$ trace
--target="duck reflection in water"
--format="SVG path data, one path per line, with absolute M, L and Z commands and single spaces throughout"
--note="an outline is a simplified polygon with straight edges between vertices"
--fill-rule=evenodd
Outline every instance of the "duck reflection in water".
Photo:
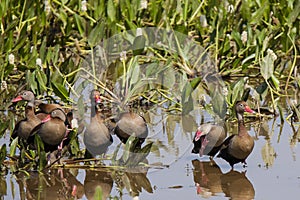
M 70 199 L 75 198 L 79 199 L 83 197 L 84 193 L 84 187 L 76 178 L 71 172 L 70 170 L 62 169 L 45 171 L 44 173 L 30 172 L 30 177 L 20 173 L 17 176 L 17 181 L 19 185 L 20 191 L 20 195 L 19 199 Z
M 230 199 L 235 199 L 239 200 L 241 199 L 245 200 L 250 199 L 254 199 L 255 193 L 253 186 L 246 176 L 244 172 L 239 172 L 232 170 L 224 175 L 221 170 L 217 164 L 213 160 L 209 162 L 202 162 L 198 160 L 193 160 L 192 164 L 194 168 L 193 173 L 194 177 L 194 181 L 196 185 L 197 189 L 197 194 L 199 194 L 203 197 L 207 198 L 211 196 L 223 196 L 223 192 L 226 197 L 230 197 Z
M 113 180 L 111 176 L 111 172 L 101 168 L 97 170 L 92 170 L 88 169 L 86 170 L 86 174 L 84 182 L 84 189 L 86 198 L 90 200 L 94 199 L 97 187 L 100 187 L 102 191 L 102 199 L 108 199 L 108 198 L 110 195 L 113 185 Z
M 200 161 L 196 159 L 191 161 L 194 168 L 193 172 L 194 180 L 195 183 L 197 187 L 197 194 L 202 195 L 200 196 L 207 197 L 214 196 L 220 193 L 222 193 L 221 181 L 220 177 L 222 174 L 222 172 L 218 165 L 212 160 L 209 162 L 200 162 Z
M 235 200 L 239 200 L 241 199 L 246 200 L 250 200 L 254 199 L 255 195 L 255 191 L 253 186 L 246 176 L 246 172 L 240 172 L 232 170 L 231 171 L 221 176 L 221 181 L 222 189 L 226 197 L 230 197 L 230 199 Z

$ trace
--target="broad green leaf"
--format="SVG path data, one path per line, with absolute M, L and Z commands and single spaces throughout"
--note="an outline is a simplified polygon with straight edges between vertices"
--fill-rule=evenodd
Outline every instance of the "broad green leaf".
M 128 159 L 129 159 L 130 155 L 134 150 L 135 149 L 139 139 L 133 135 L 131 135 L 128 139 L 125 145 L 125 147 L 122 157 L 123 162 L 126 163 L 127 163 Z
M 273 75 L 274 69 L 274 63 L 272 58 L 270 54 L 267 54 L 262 60 L 260 67 L 261 74 L 266 81 Z
M 156 74 L 159 72 L 158 67 L 158 63 L 152 63 L 148 65 L 147 64 L 146 71 L 146 76 L 147 78 Z
M 141 149 L 137 150 L 133 153 L 131 154 L 132 156 L 130 158 L 128 163 L 125 163 L 129 166 L 136 166 L 146 158 L 149 154 L 151 150 L 153 142 L 152 144 L 152 142 L 146 145 Z
M 199 84 L 201 82 L 201 78 L 200 77 L 196 77 L 198 78 L 195 78 L 191 81 L 186 83 L 183 89 L 181 99 L 182 99 L 182 103 L 186 102 L 189 98 L 194 90 Z
M 53 88 L 55 94 L 60 97 L 60 98 L 64 100 L 68 100 L 68 95 L 69 97 L 67 89 L 62 85 L 59 83 L 57 83 L 53 81 L 51 81 L 51 84 Z
M 88 37 L 88 42 L 91 47 L 93 47 L 99 43 L 100 43 L 104 36 L 105 30 L 105 26 L 106 26 L 105 22 L 101 20 L 102 21 L 99 21 L 97 25 L 93 29 L 90 33 Z
M 232 89 L 232 93 L 231 98 L 232 96 L 231 103 L 233 103 L 233 105 L 236 101 L 241 100 L 242 96 L 243 96 L 245 83 L 245 78 L 242 78 L 238 80 L 234 85 Z
M 146 41 L 145 36 L 141 35 L 139 36 L 138 36 L 135 38 L 132 46 L 133 54 L 133 55 L 137 56 L 135 55 L 141 55 L 143 53 L 145 46 Z
M 216 87 L 212 94 L 210 95 L 212 99 L 212 105 L 214 113 L 218 115 L 221 118 L 219 119 L 224 119 L 225 115 L 226 115 L 227 107 L 226 101 L 224 95 L 222 93 L 221 88 L 217 87 Z
M 112 22 L 114 22 L 116 19 L 116 8 L 115 8 L 113 0 L 108 0 L 107 5 L 107 14 L 109 18 L 111 21 Z

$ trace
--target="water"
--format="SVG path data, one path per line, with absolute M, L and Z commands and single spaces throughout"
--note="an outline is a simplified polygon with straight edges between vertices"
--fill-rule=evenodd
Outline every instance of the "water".
M 296 199 L 300 194 L 300 158 L 298 126 L 295 126 L 296 135 L 288 122 L 280 123 L 280 118 L 273 118 L 247 124 L 249 134 L 255 138 L 255 146 L 252 153 L 247 160 L 248 167 L 244 168 L 241 164 L 235 165 L 232 172 L 228 163 L 220 158 L 214 158 L 215 164 L 209 161 L 208 157 L 191 154 L 192 144 L 192 137 L 201 119 L 206 122 L 212 120 L 209 115 L 198 110 L 192 112 L 190 116 L 185 117 L 164 114 L 159 110 L 154 110 L 145 115 L 145 118 L 152 122 L 149 125 L 150 132 L 148 141 L 154 141 L 154 147 L 147 159 L 149 163 L 161 167 L 139 171 L 130 171 L 123 173 L 96 168 L 92 170 L 84 169 L 73 169 L 51 170 L 44 174 L 30 172 L 30 177 L 21 174 L 17 175 L 9 172 L 0 178 L 0 193 L 1 199 L 69 199 L 75 197 L 79 199 L 92 199 L 97 185 L 101 186 L 104 196 L 119 199 L 140 199 L 150 200 L 155 199 L 249 199 L 265 200 L 272 199 Z M 114 143 L 109 150 L 110 154 L 119 142 L 118 138 L 114 136 Z M 236 125 L 228 123 L 230 133 L 236 132 Z M 8 141 L 8 137 L 1 139 L 2 143 Z

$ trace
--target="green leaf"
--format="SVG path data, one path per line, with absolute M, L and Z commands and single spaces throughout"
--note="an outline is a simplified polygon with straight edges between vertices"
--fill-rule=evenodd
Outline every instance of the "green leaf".
M 181 98 L 183 109 L 183 113 L 184 115 L 189 113 L 192 109 L 193 111 L 193 102 L 192 93 L 197 86 L 198 86 L 201 81 L 201 79 L 202 78 L 199 77 L 195 78 L 191 81 L 186 83 L 183 89 L 182 93 Z
M 141 55 L 143 53 L 145 46 L 146 41 L 145 36 L 141 35 L 139 36 L 137 36 L 134 40 L 132 47 L 133 51 L 133 55 Z
M 113 0 L 108 0 L 107 7 L 107 14 L 109 18 L 111 21 L 112 22 L 114 22 L 116 19 L 116 8 L 115 8 Z
M 75 19 L 77 27 L 77 28 L 79 32 L 82 37 L 84 36 L 84 28 L 83 21 L 82 17 L 76 14 L 74 14 Z
M 38 170 L 40 171 L 44 169 L 47 163 L 46 160 L 46 154 L 44 150 L 44 144 L 39 135 L 37 134 L 35 134 L 34 138 L 34 142 L 35 146 L 37 149 L 37 154 L 39 159 L 38 162 Z
M 5 122 L 0 122 L 0 137 L 2 137 L 9 125 L 9 123 L 4 121 Z
M 36 70 L 36 77 L 39 84 L 38 85 L 40 88 L 42 92 L 47 91 L 46 82 L 47 82 L 47 78 L 45 74 L 46 73 L 41 72 L 40 70 Z
M 117 156 L 119 151 L 122 144 L 121 142 L 120 144 L 118 144 L 113 153 L 112 157 L 111 161 L 112 159 L 112 164 L 114 165 L 118 165 L 119 164 L 117 160 Z
M 227 107 L 226 101 L 224 96 L 220 90 L 221 88 L 218 87 L 211 95 L 212 100 L 212 104 L 214 113 L 218 115 L 221 119 L 224 119 L 225 115 L 226 115 Z
M 237 100 L 241 100 L 242 97 L 244 92 L 245 78 L 242 78 L 238 80 L 234 85 L 232 91 L 232 96 L 231 103 L 235 103 Z
M 26 79 L 29 85 L 31 90 L 34 92 L 38 91 L 37 90 L 37 83 L 35 79 L 35 77 L 36 71 L 33 71 L 32 73 L 28 70 L 26 75 Z
M 43 151 L 44 151 L 44 144 L 39 135 L 37 134 L 35 134 L 34 137 L 34 143 L 37 149 L 38 154 Z
M 100 20 L 94 29 L 93 27 L 93 29 L 90 33 L 88 37 L 88 42 L 91 47 L 93 47 L 99 43 L 100 43 L 104 36 L 105 32 L 105 28 L 106 24 L 101 19 L 101 22 Z
M 0 153 L 0 166 L 1 166 L 3 162 L 6 158 L 7 152 L 6 148 L 6 144 L 4 144 L 1 146 Z
M 241 36 L 239 32 L 235 31 L 232 31 L 232 35 L 231 35 L 234 40 L 235 40 L 238 45 L 239 48 L 242 48 L 243 46 L 243 44 L 241 40 Z
M 130 84 L 129 86 L 131 87 L 135 85 L 133 84 L 136 84 L 140 79 L 140 67 L 138 63 L 139 62 L 133 62 L 133 64 L 131 65 L 134 65 L 130 67 L 130 74 L 128 78 L 130 79 Z M 135 61 L 137 61 L 136 59 Z
M 125 145 L 125 147 L 122 157 L 123 162 L 126 163 L 128 160 L 130 156 L 130 153 L 133 152 L 134 148 L 135 149 L 139 139 L 133 135 L 131 135 L 128 139 Z
M 16 150 L 18 143 L 18 137 L 17 137 L 11 142 L 10 147 L 10 156 L 15 156 Z
M 64 100 L 68 100 L 68 95 L 69 97 L 67 89 L 62 85 L 59 83 L 57 83 L 53 81 L 51 81 L 51 84 L 53 88 L 55 94 L 60 97 L 60 98 Z
M 132 156 L 128 163 L 127 164 L 127 165 L 132 166 L 136 166 L 146 158 L 149 154 L 151 150 L 153 142 L 150 143 L 146 145 L 141 149 L 136 151 Z
M 267 54 L 262 60 L 260 68 L 261 73 L 263 77 L 266 81 L 273 75 L 274 69 L 274 62 L 270 54 Z
M 279 88 L 280 84 L 280 83 L 276 76 L 273 74 L 272 73 L 271 78 L 272 82 L 277 90 L 280 90 L 280 86 Z
M 298 17 L 299 19 L 300 9 L 300 1 L 297 1 L 297 3 L 295 7 L 292 11 L 291 13 L 290 11 L 287 21 L 287 23 L 289 27 L 292 27 L 293 24 Z
M 101 186 L 96 186 L 95 192 L 93 198 L 95 200 L 102 200 L 103 199 L 102 196 L 102 190 Z

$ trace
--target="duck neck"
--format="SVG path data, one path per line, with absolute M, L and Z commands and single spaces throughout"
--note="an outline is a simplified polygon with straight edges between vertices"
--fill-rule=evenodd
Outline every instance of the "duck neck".
M 95 103 L 92 103 L 91 108 L 91 118 L 93 118 L 97 115 L 98 111 L 97 106 Z
M 239 135 L 243 135 L 247 133 L 246 127 L 245 127 L 244 123 L 244 119 L 243 114 L 239 113 L 236 113 L 238 121 L 238 133 Z
M 25 114 L 27 118 L 33 117 L 35 114 L 34 106 L 28 105 L 27 105 L 25 110 Z

